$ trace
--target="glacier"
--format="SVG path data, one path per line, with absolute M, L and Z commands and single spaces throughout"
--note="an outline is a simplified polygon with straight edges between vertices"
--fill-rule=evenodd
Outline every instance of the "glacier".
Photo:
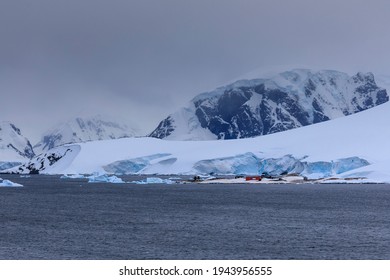
M 272 176 L 278 176 L 286 174 L 299 174 L 312 179 L 317 178 L 323 178 L 339 174 L 369 165 L 367 160 L 356 157 L 345 158 L 328 161 L 309 162 L 305 160 L 306 156 L 300 159 L 288 154 L 278 158 L 262 158 L 250 152 L 234 156 L 202 160 L 194 162 L 191 173 L 195 174 L 204 175 L 260 175 L 264 174 Z M 170 164 L 174 163 L 166 159 L 160 160 L 171 154 L 156 154 L 153 155 L 115 162 L 108 165 L 104 166 L 104 171 L 115 174 L 145 174 L 145 170 L 152 169 L 163 162 Z
M 55 148 L 42 155 L 34 158 L 24 165 L 3 171 L 19 173 L 29 173 L 28 165 L 34 167 L 44 174 L 91 174 L 95 172 L 106 172 L 116 174 L 170 174 L 194 175 L 202 173 L 245 174 L 273 173 L 280 174 L 284 172 L 297 173 L 307 177 L 319 178 L 323 177 L 352 178 L 363 177 L 372 182 L 390 182 L 390 151 L 387 147 L 390 136 L 390 130 L 386 129 L 390 118 L 390 103 L 388 102 L 370 109 L 351 115 L 333 120 L 269 135 L 251 138 L 221 141 L 169 141 L 150 137 L 128 138 L 80 143 L 76 145 L 66 145 Z M 56 163 L 49 160 L 53 152 L 59 159 Z

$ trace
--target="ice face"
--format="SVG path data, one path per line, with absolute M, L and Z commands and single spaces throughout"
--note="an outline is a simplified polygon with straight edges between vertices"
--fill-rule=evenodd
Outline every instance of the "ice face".
M 328 162 L 323 162 L 323 161 L 307 163 L 305 165 L 305 169 L 302 175 L 306 175 L 310 178 L 324 178 L 336 175 L 362 167 L 369 165 L 369 163 L 367 160 L 356 157 L 348 157 L 350 158 L 337 159 L 339 160 Z
M 103 167 L 106 172 L 118 174 L 135 174 L 139 172 L 151 164 L 152 161 L 161 158 L 171 155 L 166 153 L 160 153 L 162 154 L 157 154 L 126 160 L 117 161 L 107 165 Z
M 286 155 L 280 158 L 274 158 L 264 159 L 260 161 L 259 170 L 259 174 L 267 174 L 277 176 L 277 175 L 295 173 L 300 174 L 304 169 L 304 163 L 290 155 Z
M 365 160 L 358 157 L 351 157 L 347 158 L 341 159 L 333 163 L 333 169 L 334 173 L 339 174 L 355 169 L 365 166 L 369 165 L 369 162 Z
M 139 159 L 129 160 L 118 161 L 108 165 L 104 167 L 104 171 L 111 172 L 117 174 L 133 174 L 137 173 L 143 169 L 148 165 L 148 161 L 144 159 L 140 158 Z
M 327 177 L 331 176 L 333 172 L 333 166 L 332 162 L 329 162 L 320 161 L 316 162 L 310 162 L 305 164 L 305 169 L 303 173 L 302 174 L 310 178 L 314 178 Z
M 233 157 L 229 157 L 213 159 L 198 161 L 194 166 L 194 170 L 199 173 L 204 174 L 258 174 L 259 170 L 259 159 L 252 153 L 244 153 L 246 154 L 238 155 Z

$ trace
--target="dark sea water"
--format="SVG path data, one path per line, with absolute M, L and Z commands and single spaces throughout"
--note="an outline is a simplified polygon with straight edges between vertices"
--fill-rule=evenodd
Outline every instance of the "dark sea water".
M 89 184 L 84 180 L 63 180 L 56 176 L 34 176 L 22 179 L 19 175 L 1 175 L 0 177 L 24 184 L 24 188 L 0 188 L 0 259 L 390 259 L 390 185 L 218 185 L 184 184 L 171 185 Z

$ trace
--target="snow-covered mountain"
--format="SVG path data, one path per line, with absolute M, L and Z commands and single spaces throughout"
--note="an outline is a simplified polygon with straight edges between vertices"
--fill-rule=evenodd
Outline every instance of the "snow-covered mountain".
M 173 140 L 200 140 L 245 138 L 270 134 L 321 122 L 356 113 L 387 102 L 389 97 L 385 89 L 378 87 L 372 73 L 358 73 L 353 76 L 341 72 L 328 70 L 314 71 L 303 69 L 297 69 L 280 73 L 270 78 L 260 79 L 240 80 L 226 86 L 220 87 L 213 91 L 201 94 L 195 97 L 187 107 L 183 108 L 164 119 L 150 135 L 152 137 Z
M 366 182 L 385 182 L 390 183 L 390 151 L 387 147 L 390 136 L 389 124 L 390 120 L 390 102 L 375 107 L 349 116 L 265 136 L 227 141 L 167 141 L 150 137 L 117 139 L 113 140 L 97 141 L 62 146 L 49 151 L 45 155 L 36 157 L 27 164 L 9 171 L 28 173 L 33 170 L 37 170 L 41 173 L 56 174 L 80 174 L 98 172 L 105 172 L 123 174 L 208 174 L 212 172 L 218 174 L 260 174 L 265 172 L 270 174 L 297 173 L 312 178 L 332 177 L 345 178 L 367 178 Z
M 86 141 L 114 139 L 126 137 L 134 137 L 138 133 L 133 129 L 124 124 L 120 124 L 116 122 L 107 120 L 107 118 L 104 119 L 100 116 L 93 116 L 95 117 L 82 118 L 78 117 L 67 122 L 59 125 L 50 130 L 43 135 L 39 143 L 34 146 L 34 150 L 38 153 L 42 153 L 42 152 L 64 144 L 85 142 Z
M 72 161 L 78 153 L 79 153 L 80 149 L 78 145 L 73 145 L 69 147 L 64 146 L 56 147 L 51 149 L 47 152 L 40 154 L 29 161 L 29 162 L 12 167 L 8 169 L 4 172 L 8 172 L 7 170 L 12 170 L 11 173 L 32 174 L 46 173 L 44 172 L 49 169 L 51 174 L 61 173 L 62 170 L 68 166 L 68 163 Z
M 2 121 L 0 124 L 0 162 L 12 162 L 25 161 L 34 157 L 34 152 L 31 144 L 27 138 L 23 136 L 20 129 L 10 122 Z

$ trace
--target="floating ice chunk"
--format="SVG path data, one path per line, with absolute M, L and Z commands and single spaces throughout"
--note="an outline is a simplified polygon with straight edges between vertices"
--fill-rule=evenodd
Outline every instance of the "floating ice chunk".
M 131 183 L 142 184 L 174 184 L 175 182 L 169 179 L 163 179 L 156 177 L 149 177 L 144 180 L 138 181 L 134 181 Z
M 0 178 L 0 187 L 22 187 L 23 185 L 16 183 L 13 182 L 9 180 L 4 180 Z
M 114 175 L 110 176 L 106 174 L 95 174 L 88 177 L 88 183 L 126 183 L 121 179 Z
M 73 174 L 67 175 L 69 174 L 65 174 L 61 176 L 60 179 L 84 179 L 85 177 L 84 175 L 80 174 Z

